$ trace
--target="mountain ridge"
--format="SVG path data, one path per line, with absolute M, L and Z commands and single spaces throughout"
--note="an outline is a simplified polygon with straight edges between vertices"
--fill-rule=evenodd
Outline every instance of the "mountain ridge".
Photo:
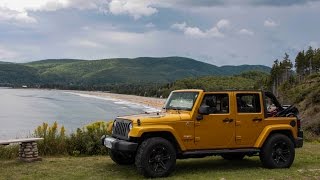
M 271 68 L 266 66 L 261 65 L 219 66 L 184 57 L 173 56 L 171 57 L 148 57 L 126 58 L 117 58 L 93 60 L 73 59 L 49 59 L 29 62 L 27 63 L 14 63 L 10 68 L 11 73 L 15 71 L 15 75 L 23 74 L 21 71 L 26 71 L 24 74 L 30 74 L 35 80 L 33 83 L 65 84 L 88 85 L 99 85 L 123 83 L 166 83 L 189 77 L 214 76 L 227 76 L 239 74 L 242 72 L 253 70 L 259 70 L 265 72 L 269 72 Z M 0 83 L 14 83 L 14 76 L 11 76 L 8 81 L 8 73 L 1 63 L 0 70 Z M 19 76 L 20 82 L 23 80 Z M 30 82 L 30 76 L 27 81 Z M 18 66 L 15 70 L 14 66 Z

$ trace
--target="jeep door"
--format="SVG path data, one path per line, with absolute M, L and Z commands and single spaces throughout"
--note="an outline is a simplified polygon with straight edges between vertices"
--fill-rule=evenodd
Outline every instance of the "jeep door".
M 263 129 L 264 125 L 263 124 L 264 122 L 263 101 L 261 92 L 235 92 L 236 104 L 235 109 L 236 113 L 236 143 L 238 147 L 252 147 Z
M 235 143 L 235 126 L 234 113 L 230 111 L 230 106 L 231 102 L 230 98 L 232 93 L 226 92 L 219 93 L 205 93 L 200 104 L 199 109 L 205 110 L 208 113 L 202 113 L 196 112 L 198 113 L 196 117 L 195 124 L 195 149 L 210 149 L 227 148 L 233 146 Z

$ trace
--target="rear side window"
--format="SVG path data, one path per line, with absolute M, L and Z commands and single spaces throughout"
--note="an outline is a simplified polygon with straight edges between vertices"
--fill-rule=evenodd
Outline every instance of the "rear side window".
M 250 94 L 252 93 L 248 94 L 238 94 L 236 95 L 237 103 L 237 109 L 238 113 L 260 113 L 261 111 L 260 98 L 259 94 L 254 93 Z

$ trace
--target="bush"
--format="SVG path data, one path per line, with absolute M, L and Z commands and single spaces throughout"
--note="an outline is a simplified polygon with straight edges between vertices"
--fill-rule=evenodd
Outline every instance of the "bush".
M 305 130 L 304 133 L 304 140 L 308 142 L 320 142 L 320 140 L 319 135 L 318 135 L 313 132 L 309 130 Z
M 67 136 L 65 134 L 65 130 L 64 126 L 61 127 L 59 131 L 57 122 L 53 122 L 55 123 L 50 127 L 47 123 L 43 123 L 42 126 L 38 126 L 34 132 L 34 136 L 44 138 L 44 140 L 38 142 L 38 146 L 39 150 L 42 155 L 51 155 L 62 154 L 66 154 L 67 150 L 66 143 Z
M 15 145 L 1 146 L 0 144 L 0 159 L 13 159 L 18 157 L 19 147 L 19 145 Z
M 72 155 L 103 155 L 107 154 L 107 148 L 103 147 L 101 144 L 101 137 L 104 135 L 108 134 L 107 129 L 107 124 L 104 122 L 95 122 L 81 129 L 79 127 L 76 132 L 71 134 L 71 135 L 68 139 L 68 153 Z
M 103 155 L 107 154 L 107 149 L 101 145 L 101 135 L 109 134 L 108 131 L 108 126 L 111 122 L 108 123 L 100 121 L 99 122 L 95 122 L 86 126 L 82 128 L 78 128 L 76 132 L 75 132 L 70 135 L 66 135 L 64 125 L 59 129 L 58 125 L 56 122 L 50 127 L 47 123 L 43 123 L 42 126 L 38 126 L 34 133 L 34 136 L 44 138 L 44 140 L 38 143 L 39 153 L 42 155 L 65 155 L 67 154 L 75 156 L 84 155 Z

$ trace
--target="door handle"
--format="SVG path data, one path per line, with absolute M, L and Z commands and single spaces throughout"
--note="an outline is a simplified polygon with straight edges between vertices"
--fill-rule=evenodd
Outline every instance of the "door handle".
M 224 123 L 228 123 L 233 122 L 233 119 L 231 119 L 227 118 L 223 120 Z
M 252 121 L 257 122 L 258 122 L 262 121 L 262 118 L 255 118 L 253 119 L 252 120 Z

